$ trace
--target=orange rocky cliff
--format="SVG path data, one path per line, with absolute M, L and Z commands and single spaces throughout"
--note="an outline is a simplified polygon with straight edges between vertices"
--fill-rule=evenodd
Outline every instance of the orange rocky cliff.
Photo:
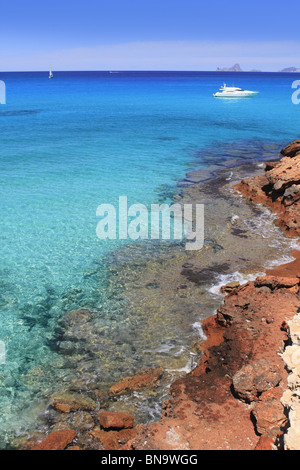
M 272 209 L 278 216 L 278 225 L 282 227 L 288 237 L 298 237 L 300 233 L 300 140 L 296 140 L 283 149 L 280 153 L 284 156 L 279 161 L 266 163 L 265 174 L 244 180 L 236 186 L 236 189 L 253 202 L 261 203 Z
M 300 252 L 294 251 L 295 261 L 267 272 L 267 275 L 241 286 L 229 286 L 223 305 L 218 311 L 216 316 L 207 319 L 202 323 L 208 340 L 199 346 L 203 351 L 202 359 L 197 368 L 185 377 L 178 380 L 171 385 L 171 398 L 163 404 L 161 420 L 155 423 L 137 426 L 137 434 L 134 439 L 125 445 L 123 449 L 134 450 L 144 449 L 183 450 L 262 450 L 300 448 L 300 440 L 297 427 L 300 405 L 296 405 L 300 384 L 300 364 L 291 363 L 289 345 L 291 341 L 291 325 L 299 324 L 298 312 L 300 307 L 299 287 L 300 281 Z M 253 202 L 265 204 L 278 215 L 278 223 L 289 237 L 298 237 L 300 232 L 300 139 L 283 148 L 281 161 L 266 163 L 265 174 L 244 180 L 234 188 Z M 293 350 L 296 363 L 300 356 Z M 290 409 L 290 419 L 286 417 Z

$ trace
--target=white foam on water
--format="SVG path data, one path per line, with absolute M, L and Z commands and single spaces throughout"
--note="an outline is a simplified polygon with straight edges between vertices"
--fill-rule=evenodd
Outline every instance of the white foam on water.
M 281 266 L 282 265 L 287 264 L 295 260 L 295 258 L 291 256 L 285 255 L 275 260 L 270 261 L 268 264 L 268 269 L 275 267 Z
M 200 340 L 203 341 L 205 341 L 207 338 L 203 331 L 202 322 L 195 322 L 192 326 L 192 328 L 198 332 Z
M 181 373 L 181 372 L 186 374 L 191 372 L 197 365 L 197 359 L 199 359 L 199 355 L 196 354 L 190 351 L 190 355 L 188 360 L 185 366 L 179 369 L 167 369 L 168 373 Z M 192 329 L 196 331 L 198 333 L 200 341 L 201 342 L 205 341 L 207 338 L 203 331 L 202 322 L 198 321 L 192 324 Z M 182 348 L 182 351 L 186 349 Z
M 221 293 L 221 287 L 233 281 L 237 281 L 242 285 L 243 285 L 250 281 L 254 281 L 258 276 L 262 276 L 265 275 L 265 272 L 258 272 L 249 274 L 245 274 L 238 271 L 236 271 L 230 274 L 222 274 L 218 276 L 214 284 L 210 289 L 209 287 L 209 292 L 214 295 L 217 296 L 223 297 L 225 295 Z
M 233 215 L 231 218 L 231 224 L 233 225 L 236 221 L 240 219 L 241 218 L 237 215 Z
M 300 239 L 292 239 L 290 243 L 291 247 L 292 250 L 296 250 L 300 251 Z
M 190 356 L 185 366 L 179 369 L 166 369 L 168 373 L 182 373 L 187 374 L 191 372 L 195 367 L 197 364 L 197 358 L 199 358 L 200 357 L 196 354 L 192 352 L 190 352 Z
M 293 262 L 296 258 L 290 254 L 285 254 L 278 258 L 267 263 L 267 269 L 279 266 Z M 287 245 L 291 251 L 297 250 L 298 252 L 300 249 L 299 240 L 297 239 L 292 239 Z
M 276 226 L 274 222 L 278 219 L 278 216 L 265 207 L 260 204 L 258 204 L 261 214 L 243 220 L 243 223 L 246 227 L 248 231 L 253 232 L 259 234 L 264 238 L 271 238 L 276 234 L 278 238 L 284 238 L 283 234 L 279 227 Z

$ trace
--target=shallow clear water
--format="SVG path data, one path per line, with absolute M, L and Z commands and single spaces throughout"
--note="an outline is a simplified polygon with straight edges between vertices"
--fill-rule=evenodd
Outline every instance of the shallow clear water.
M 49 80 L 46 73 L 3 73 L 0 77 L 7 84 L 7 105 L 0 105 L 0 181 L 1 218 L 0 271 L 0 340 L 6 344 L 6 364 L 0 366 L 0 401 L 2 421 L 0 427 L 4 436 L 7 428 L 19 430 L 30 420 L 24 410 L 30 400 L 47 396 L 47 390 L 51 391 L 56 372 L 65 366 L 62 354 L 51 347 L 58 321 L 68 310 L 82 308 L 100 309 L 109 304 L 111 315 L 106 313 L 104 325 L 116 320 L 113 313 L 121 310 L 119 296 L 111 297 L 105 255 L 121 246 L 120 240 L 99 242 L 96 236 L 96 207 L 103 203 L 117 204 L 119 195 L 127 195 L 129 205 L 136 202 L 147 204 L 164 200 L 168 202 L 177 181 L 183 177 L 188 169 L 239 157 L 239 142 L 245 152 L 245 142 L 249 142 L 249 154 L 251 158 L 251 142 L 267 142 L 280 146 L 299 136 L 299 106 L 292 105 L 292 81 L 297 78 L 294 74 L 218 73 L 154 73 L 62 72 L 55 74 L 54 80 Z M 254 99 L 220 100 L 211 96 L 224 81 L 228 84 L 261 91 Z M 50 373 L 44 377 L 39 367 L 47 369 Z M 230 155 L 231 142 L 235 144 Z M 66 377 L 62 371 L 59 378 Z

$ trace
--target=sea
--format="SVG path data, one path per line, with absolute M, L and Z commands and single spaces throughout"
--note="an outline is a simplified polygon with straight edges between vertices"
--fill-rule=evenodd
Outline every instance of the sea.
M 139 203 L 148 207 L 154 203 L 170 203 L 186 173 L 195 169 L 206 169 L 209 165 L 244 157 L 259 160 L 265 148 L 276 158 L 281 147 L 299 137 L 300 106 L 292 103 L 293 83 L 300 76 L 287 73 L 159 72 L 104 71 L 100 72 L 54 72 L 54 78 L 50 80 L 47 72 L 10 73 L 0 72 L 0 79 L 6 84 L 6 104 L 0 104 L 0 334 L 1 355 L 0 374 L 0 449 L 11 448 L 13 441 L 36 426 L 46 424 L 48 399 L 59 385 L 66 388 L 75 379 L 87 384 L 88 362 L 82 351 L 68 349 L 66 338 L 60 348 L 61 326 L 66 313 L 73 310 L 88 309 L 97 317 L 95 330 L 89 333 L 96 351 L 89 350 L 93 368 L 97 367 L 97 382 L 106 386 L 144 366 L 151 366 L 151 358 L 144 359 L 143 351 L 149 351 L 150 338 L 145 335 L 146 344 L 137 351 L 127 330 L 134 328 L 125 313 L 126 279 L 140 268 L 141 260 L 162 256 L 170 249 L 171 242 L 160 245 L 147 241 L 141 246 L 138 240 L 98 239 L 96 232 L 98 222 L 97 209 L 100 204 L 110 204 L 117 208 L 120 196 L 127 196 L 128 205 Z M 224 84 L 260 91 L 255 97 L 242 99 L 217 99 L 212 96 Z M 192 344 L 185 331 L 177 346 L 177 355 Z M 175 352 L 165 343 L 156 351 L 168 358 Z M 151 347 L 153 364 L 157 366 L 155 351 Z M 152 410 L 149 419 L 157 419 L 157 412 Z M 154 319 L 159 331 L 160 319 L 158 314 Z M 153 299 L 157 295 L 155 285 L 152 292 Z M 148 316 L 153 313 L 149 307 Z

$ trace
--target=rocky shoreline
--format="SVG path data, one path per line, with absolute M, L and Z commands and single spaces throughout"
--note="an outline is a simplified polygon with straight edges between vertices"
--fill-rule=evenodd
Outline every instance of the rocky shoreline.
M 199 365 L 192 373 L 172 384 L 171 399 L 164 403 L 161 421 L 144 427 L 139 425 L 137 436 L 123 448 L 135 450 L 143 449 L 188 450 L 268 450 L 277 449 L 300 450 L 299 410 L 300 406 L 299 388 L 300 356 L 299 340 L 300 308 L 299 288 L 300 284 L 300 252 L 294 251 L 295 261 L 268 271 L 266 276 L 259 277 L 253 282 L 237 287 L 231 283 L 225 290 L 229 291 L 216 315 L 204 321 L 203 326 L 208 340 L 199 345 L 204 353 Z M 278 214 L 278 225 L 283 228 L 288 236 L 299 236 L 300 221 L 299 217 L 300 185 L 300 141 L 296 141 L 283 149 L 281 161 L 266 163 L 265 174 L 245 179 L 234 188 L 252 201 L 265 204 Z
M 72 394 L 53 397 L 51 406 L 63 414 L 75 411 L 81 414 L 77 426 L 89 436 L 84 449 L 99 448 L 111 450 L 210 450 L 299 449 L 299 368 L 297 352 L 299 345 L 298 312 L 300 308 L 300 252 L 294 251 L 295 261 L 270 270 L 266 274 L 244 284 L 231 283 L 224 288 L 224 302 L 215 315 L 204 320 L 202 326 L 207 339 L 197 346 L 197 351 L 202 357 L 197 367 L 188 374 L 172 383 L 170 391 L 171 397 L 163 403 L 161 420 L 147 425 L 140 424 L 134 427 L 133 415 L 126 413 L 98 410 L 97 403 Z M 266 205 L 278 214 L 278 223 L 290 238 L 299 236 L 300 224 L 299 215 L 300 193 L 300 141 L 295 141 L 283 150 L 281 160 L 267 163 L 264 174 L 242 180 L 234 189 L 253 202 Z M 40 436 L 22 447 L 34 450 L 79 450 L 83 447 L 77 442 L 76 426 L 69 430 L 67 425 L 55 429 L 46 437 Z M 160 380 L 162 373 L 161 367 L 142 371 L 114 385 L 110 390 L 111 395 L 137 391 L 141 388 L 155 385 Z M 187 265 L 183 274 L 187 278 L 195 273 Z M 95 427 L 95 421 L 89 418 L 99 414 L 99 425 Z

